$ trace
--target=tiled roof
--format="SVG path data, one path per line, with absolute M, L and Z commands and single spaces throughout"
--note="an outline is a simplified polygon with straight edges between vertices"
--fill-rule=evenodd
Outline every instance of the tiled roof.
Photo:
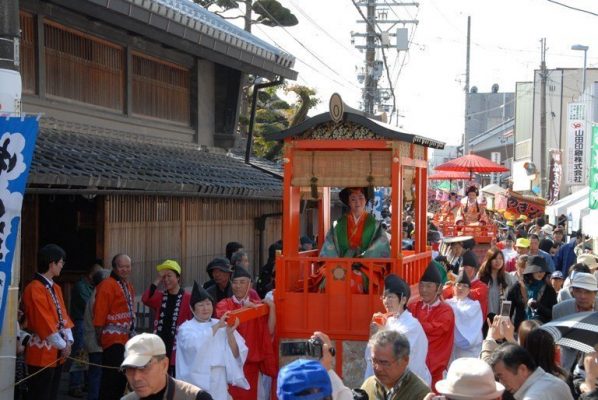
M 281 180 L 222 153 L 212 153 L 191 144 L 156 141 L 147 138 L 126 136 L 115 133 L 103 135 L 79 132 L 75 129 L 67 130 L 62 127 L 41 126 L 39 133 L 28 183 L 29 187 L 76 188 L 106 190 L 132 190 L 168 194 L 188 193 L 195 195 L 230 197 L 281 198 Z

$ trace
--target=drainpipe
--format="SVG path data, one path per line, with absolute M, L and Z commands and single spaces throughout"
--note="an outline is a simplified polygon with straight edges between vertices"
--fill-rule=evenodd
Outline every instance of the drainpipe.
M 258 274 L 260 269 L 264 263 L 263 260 L 264 238 L 264 234 L 266 223 L 267 218 L 271 217 L 275 217 L 282 216 L 281 212 L 276 213 L 270 213 L 264 214 L 254 219 L 255 225 L 255 229 L 259 230 L 258 258 L 259 262 L 258 267 Z
M 284 78 L 280 77 L 277 80 L 265 83 L 258 83 L 254 85 L 252 97 L 252 105 L 249 124 L 247 142 L 246 146 L 245 161 L 246 164 L 250 164 L 250 158 L 252 146 L 253 132 L 254 127 L 255 117 L 257 102 L 257 98 L 259 90 L 269 87 L 276 86 L 280 85 L 284 83 Z M 256 80 L 260 78 L 256 78 Z

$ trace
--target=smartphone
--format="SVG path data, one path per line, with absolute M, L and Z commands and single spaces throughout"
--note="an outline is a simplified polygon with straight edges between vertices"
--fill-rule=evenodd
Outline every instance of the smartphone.
M 507 300 L 503 300 L 501 303 L 500 316 L 510 317 L 510 314 L 512 302 Z

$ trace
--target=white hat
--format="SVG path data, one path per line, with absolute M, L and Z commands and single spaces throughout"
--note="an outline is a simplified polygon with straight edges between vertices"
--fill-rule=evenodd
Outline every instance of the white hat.
M 548 224 L 545 224 L 541 229 L 545 234 L 552 235 L 553 233 L 553 229 L 552 225 Z
M 166 349 L 163 340 L 155 334 L 143 333 L 133 337 L 126 343 L 125 347 L 124 360 L 121 364 L 121 368 L 130 367 L 140 368 L 146 366 L 154 356 L 166 356 Z
M 570 287 L 573 288 L 579 288 L 591 291 L 598 292 L 598 283 L 595 276 L 589 273 L 578 272 L 573 275 Z
M 460 400 L 476 399 L 483 400 L 495 399 L 501 396 L 505 389 L 501 383 L 495 381 L 494 374 L 490 366 L 485 362 L 476 358 L 469 358 L 465 357 L 454 360 L 449 368 L 445 379 L 438 381 L 435 386 L 436 389 L 440 394 L 449 396 L 451 399 Z
M 595 255 L 590 253 L 583 253 L 585 254 L 580 254 L 577 258 L 577 263 L 582 263 L 589 267 L 592 270 L 598 268 L 598 262 Z

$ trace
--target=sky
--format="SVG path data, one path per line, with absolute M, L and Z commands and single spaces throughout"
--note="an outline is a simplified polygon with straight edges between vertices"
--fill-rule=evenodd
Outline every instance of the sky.
M 589 45 L 587 67 L 598 67 L 598 16 L 571 10 L 547 0 L 419 0 L 419 7 L 392 7 L 388 12 L 388 19 L 418 19 L 418 26 L 407 24 L 411 41 L 409 51 L 399 53 L 394 49 L 387 49 L 386 54 L 395 91 L 399 117 L 398 124 L 402 130 L 444 141 L 450 145 L 460 144 L 464 126 L 464 98 L 467 16 L 471 16 L 471 41 L 470 86 L 477 86 L 480 92 L 490 92 L 492 84 L 497 83 L 501 91 L 514 92 L 516 82 L 532 81 L 534 69 L 538 69 L 540 64 L 540 38 L 546 38 L 547 45 L 546 62 L 548 68 L 583 68 L 583 52 L 570 50 L 572 44 Z M 331 93 L 338 92 L 349 106 L 359 108 L 362 87 L 357 80 L 357 69 L 363 67 L 365 56 L 351 45 L 351 32 L 365 32 L 365 25 L 356 22 L 360 17 L 351 0 L 280 0 L 282 4 L 292 10 L 299 20 L 299 25 L 289 28 L 254 26 L 253 33 L 296 57 L 295 69 L 299 74 L 297 83 L 315 88 L 321 103 L 309 113 L 315 115 L 326 110 Z M 598 2 L 594 0 L 558 0 L 562 3 L 598 14 Z M 398 4 L 399 0 L 377 0 L 383 4 Z M 356 38 L 356 44 L 362 44 L 363 39 Z

